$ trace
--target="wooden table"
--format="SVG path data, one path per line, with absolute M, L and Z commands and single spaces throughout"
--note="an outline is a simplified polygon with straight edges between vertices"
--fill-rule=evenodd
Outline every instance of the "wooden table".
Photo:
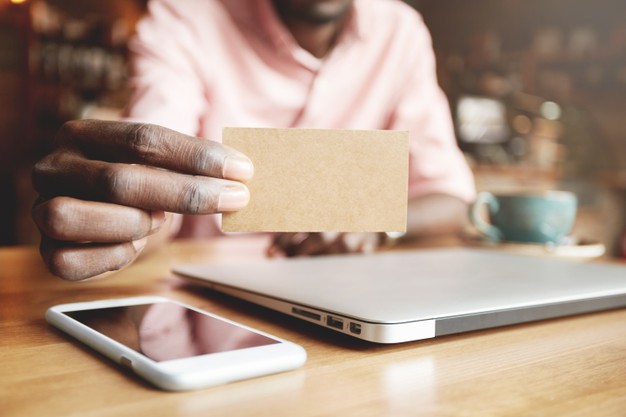
M 0 415 L 4 417 L 23 416 L 273 416 L 568 416 L 626 416 L 626 309 L 502 328 L 391 346 L 366 343 L 257 307 L 191 287 L 168 272 L 175 263 L 237 257 L 229 249 L 237 248 L 252 256 L 262 256 L 258 240 L 221 240 L 210 242 L 178 242 L 163 251 L 105 279 L 82 283 L 69 283 L 50 276 L 40 261 L 35 247 L 0 248 Z M 301 344 L 309 354 L 307 365 L 298 370 L 203 390 L 183 393 L 168 393 L 157 390 L 118 366 L 48 326 L 43 317 L 46 309 L 53 304 L 141 294 L 158 294 L 172 297 Z

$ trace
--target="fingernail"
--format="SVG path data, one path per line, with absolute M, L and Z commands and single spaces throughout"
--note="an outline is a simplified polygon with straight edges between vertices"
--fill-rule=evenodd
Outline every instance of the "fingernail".
M 151 214 L 151 230 L 149 231 L 153 232 L 157 230 L 164 224 L 165 220 L 165 212 L 161 211 L 152 211 Z
M 218 201 L 218 211 L 222 212 L 225 211 L 235 211 L 245 207 L 248 204 L 250 197 L 248 189 L 242 184 L 240 185 L 229 185 L 224 187 L 221 192 Z
M 252 178 L 254 173 L 254 167 L 250 159 L 244 156 L 235 155 L 237 156 L 230 156 L 226 157 L 223 167 L 223 174 L 224 178 L 229 179 L 242 181 L 246 181 Z
M 369 240 L 365 242 L 364 242 L 361 247 L 361 252 L 365 254 L 370 254 L 374 253 L 376 248 L 376 244 L 373 241 Z
M 145 236 L 144 238 L 137 240 L 131 242 L 137 253 L 141 252 L 145 247 L 147 243 L 147 239 Z

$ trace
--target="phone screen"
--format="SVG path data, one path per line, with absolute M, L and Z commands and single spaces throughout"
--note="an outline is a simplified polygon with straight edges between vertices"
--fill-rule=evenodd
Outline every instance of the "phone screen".
M 276 340 L 224 321 L 171 302 L 159 302 L 155 303 L 69 312 L 65 314 L 93 329 L 156 361 L 164 361 L 227 351 L 280 343 Z

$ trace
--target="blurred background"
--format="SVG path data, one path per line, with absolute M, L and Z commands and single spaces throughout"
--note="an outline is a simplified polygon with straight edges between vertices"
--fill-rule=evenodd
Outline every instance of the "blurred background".
M 421 13 L 431 31 L 438 62 L 439 82 L 450 99 L 459 145 L 473 168 L 479 190 L 504 191 L 559 189 L 575 191 L 580 199 L 579 216 L 573 232 L 579 239 L 604 243 L 610 256 L 626 256 L 626 72 L 626 1 L 614 0 L 406 0 Z M 32 244 L 38 242 L 38 234 L 30 219 L 30 209 L 35 197 L 30 185 L 30 170 L 34 162 L 46 153 L 58 127 L 66 120 L 84 117 L 114 119 L 120 115 L 128 96 L 126 82 L 128 75 L 126 44 L 145 8 L 146 0 L 0 0 L 0 245 Z

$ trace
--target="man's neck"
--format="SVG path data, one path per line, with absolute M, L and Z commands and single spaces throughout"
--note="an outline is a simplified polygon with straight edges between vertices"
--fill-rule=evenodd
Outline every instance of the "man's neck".
M 308 51 L 313 55 L 321 59 L 328 54 L 334 45 L 343 25 L 345 18 L 340 22 L 333 22 L 322 25 L 314 25 L 298 22 L 293 22 L 285 21 L 285 24 L 290 31 L 297 42 L 302 48 Z
M 335 44 L 338 37 L 347 22 L 349 14 L 347 9 L 351 6 L 351 1 L 345 1 L 338 4 L 340 8 L 336 9 L 336 15 L 328 19 L 327 21 L 312 19 L 308 16 L 303 16 L 302 13 L 295 12 L 282 2 L 278 0 L 274 0 L 274 5 L 279 16 L 298 44 L 313 55 L 319 58 L 325 57 L 331 50 Z

